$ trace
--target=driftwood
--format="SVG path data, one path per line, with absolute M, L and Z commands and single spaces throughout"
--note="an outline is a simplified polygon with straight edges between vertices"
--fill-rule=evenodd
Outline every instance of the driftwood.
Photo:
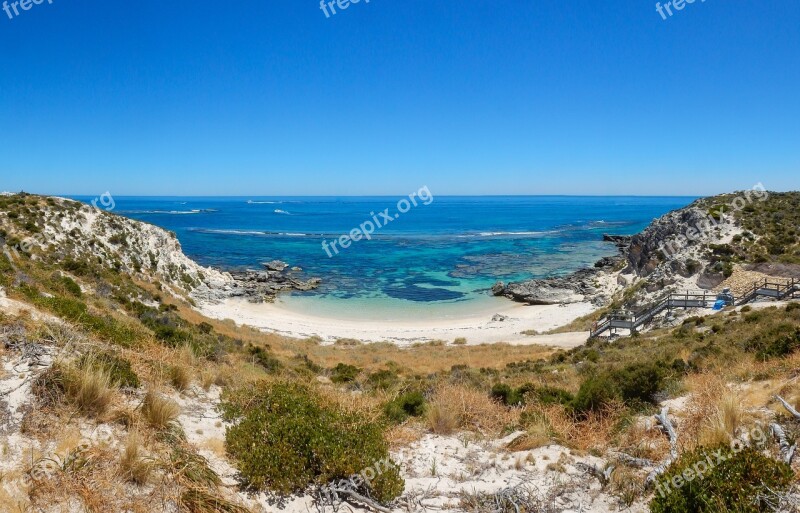
M 356 491 L 353 486 L 341 486 L 332 484 L 322 487 L 316 495 L 317 510 L 324 512 L 326 506 L 330 506 L 336 512 L 339 505 L 348 500 L 355 502 L 381 513 L 391 513 L 390 509 Z
M 669 439 L 670 447 L 670 454 L 666 459 L 659 463 L 653 461 L 648 459 L 634 457 L 624 453 L 618 453 L 617 456 L 620 461 L 629 465 L 641 468 L 652 468 L 646 479 L 646 485 L 648 486 L 652 484 L 658 476 L 664 473 L 671 463 L 678 459 L 678 451 L 677 444 L 678 438 L 677 433 L 668 415 L 668 407 L 663 407 L 662 411 L 658 414 L 654 416 L 658 423 L 661 430 L 666 434 Z
M 647 459 L 643 458 L 639 458 L 631 456 L 625 453 L 617 453 L 616 456 L 620 461 L 628 465 L 641 468 L 651 468 L 657 465 L 654 461 Z
M 581 462 L 575 464 L 576 467 L 585 471 L 596 477 L 600 482 L 603 489 L 608 483 L 615 467 L 613 465 L 608 467 L 604 470 L 599 469 L 597 466 Z
M 781 397 L 779 396 L 774 396 L 794 418 L 796 420 L 800 420 L 800 413 Z
M 346 496 L 351 499 L 356 501 L 382 513 L 391 513 L 391 510 L 349 488 L 332 487 L 331 489 L 336 495 L 341 494 Z
M 668 436 L 670 445 L 670 453 L 668 457 L 651 471 L 646 480 L 648 485 L 653 483 L 658 476 L 664 473 L 671 463 L 678 459 L 677 438 L 677 433 L 668 416 L 668 407 L 664 407 L 660 413 L 654 416 L 659 423 L 662 430 Z
M 785 463 L 791 464 L 797 448 L 797 444 L 790 445 L 787 439 L 784 429 L 777 423 L 773 423 L 770 427 L 773 434 L 778 441 L 781 455 Z M 785 400 L 780 396 L 774 396 L 792 416 L 796 420 L 800 420 L 800 413 Z
M 796 444 L 790 446 L 787 440 L 785 432 L 779 424 L 773 423 L 771 427 L 772 432 L 778 441 L 781 455 L 785 463 L 791 464 L 796 450 Z

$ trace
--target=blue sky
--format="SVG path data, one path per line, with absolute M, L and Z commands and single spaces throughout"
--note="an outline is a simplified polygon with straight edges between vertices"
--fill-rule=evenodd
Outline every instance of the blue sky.
M 173 195 L 316 195 L 405 194 L 426 184 L 436 194 L 583 194 L 700 195 L 748 188 L 759 181 L 772 190 L 800 189 L 800 1 L 698 0 L 664 21 L 651 1 L 478 0 L 363 0 L 327 19 L 316 0 L 255 1 L 89 2 L 81 0 L 47 0 L 11 19 L 0 10 L 0 189 L 58 194 Z

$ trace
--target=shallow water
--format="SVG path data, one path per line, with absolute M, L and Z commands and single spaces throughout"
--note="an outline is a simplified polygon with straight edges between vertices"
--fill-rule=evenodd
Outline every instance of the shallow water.
M 334 316 L 338 315 L 389 318 L 448 316 L 484 310 L 493 304 L 487 290 L 496 280 L 510 281 L 567 274 L 617 252 L 613 244 L 602 242 L 602 234 L 635 234 L 654 218 L 690 203 L 694 197 L 556 197 L 552 196 L 504 197 L 432 197 L 401 213 L 397 210 L 399 197 L 293 197 L 191 198 L 169 197 L 115 197 L 114 212 L 175 231 L 187 254 L 202 264 L 231 269 L 259 267 L 262 262 L 278 259 L 303 268 L 303 275 L 323 277 L 323 287 L 311 293 L 296 293 L 281 300 L 289 308 Z M 344 249 L 338 244 L 332 250 L 333 241 L 357 228 L 384 223 L 388 217 L 392 221 Z M 388 216 L 379 215 L 388 208 Z

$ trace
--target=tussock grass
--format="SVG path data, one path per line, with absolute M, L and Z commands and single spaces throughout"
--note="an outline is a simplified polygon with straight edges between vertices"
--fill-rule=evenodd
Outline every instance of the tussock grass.
M 151 389 L 147 393 L 142 404 L 142 413 L 150 426 L 158 430 L 163 430 L 171 426 L 177 419 L 181 411 L 180 406 L 173 401 L 159 394 Z
M 169 371 L 169 378 L 172 385 L 177 391 L 182 392 L 188 389 L 191 383 L 191 376 L 187 367 L 178 364 L 170 366 Z
M 738 432 L 743 423 L 744 413 L 740 402 L 737 396 L 731 390 L 723 393 L 718 399 L 716 405 L 713 406 L 715 413 L 702 425 L 698 435 L 698 441 L 699 445 L 712 446 L 729 443 L 736 438 Z
M 147 484 L 151 477 L 153 470 L 153 462 L 144 455 L 144 440 L 138 431 L 133 431 L 129 435 L 119 461 L 120 471 L 123 479 L 141 486 Z
M 114 385 L 109 373 L 105 370 L 94 366 L 85 366 L 80 368 L 70 363 L 59 367 L 61 375 L 64 393 L 68 400 L 78 408 L 83 414 L 99 416 L 106 413 L 114 398 Z

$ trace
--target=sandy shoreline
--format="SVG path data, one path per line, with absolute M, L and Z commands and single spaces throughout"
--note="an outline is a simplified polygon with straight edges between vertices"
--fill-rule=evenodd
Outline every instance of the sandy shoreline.
M 584 344 L 589 334 L 584 332 L 534 336 L 524 335 L 523 331 L 533 330 L 543 332 L 559 327 L 593 311 L 595 307 L 587 302 L 575 303 L 567 305 L 530 306 L 511 302 L 502 302 L 490 313 L 468 314 L 461 318 L 426 320 L 383 321 L 328 318 L 290 310 L 279 304 L 254 304 L 241 299 L 228 299 L 219 304 L 203 304 L 199 308 L 204 315 L 221 320 L 230 319 L 241 325 L 248 325 L 264 331 L 295 338 L 318 337 L 329 344 L 339 339 L 353 339 L 369 342 L 387 341 L 400 345 L 406 345 L 433 340 L 452 342 L 457 338 L 466 338 L 468 344 L 479 344 L 505 342 L 513 344 L 545 345 L 569 348 Z M 506 316 L 505 321 L 492 321 L 494 314 Z

